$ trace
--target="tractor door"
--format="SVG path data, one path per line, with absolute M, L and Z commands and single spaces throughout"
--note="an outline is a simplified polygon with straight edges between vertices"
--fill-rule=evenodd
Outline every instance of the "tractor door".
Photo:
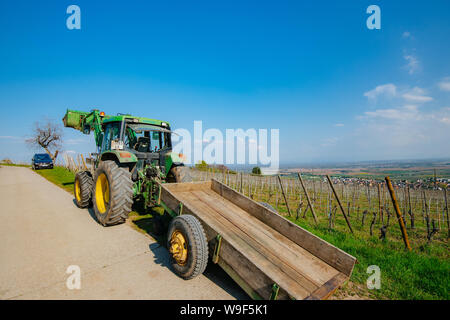
M 120 139 L 120 129 L 121 123 L 119 122 L 113 122 L 111 123 L 106 124 L 105 129 L 101 151 L 101 153 L 105 152 L 106 151 L 111 150 L 111 141 Z

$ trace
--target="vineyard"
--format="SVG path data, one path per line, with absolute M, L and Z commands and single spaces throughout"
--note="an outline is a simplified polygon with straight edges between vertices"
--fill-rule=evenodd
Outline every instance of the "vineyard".
M 192 170 L 192 174 L 198 182 L 215 178 L 256 201 L 268 203 L 280 214 L 304 228 L 356 257 L 358 261 L 351 279 L 352 282 L 337 293 L 338 299 L 359 297 L 382 299 L 448 299 L 450 287 L 449 269 L 450 265 L 448 242 L 449 234 L 449 225 L 447 201 L 447 190 L 415 189 L 411 187 L 394 184 L 394 191 L 412 251 L 406 250 L 401 230 L 386 183 L 382 180 L 365 184 L 360 181 L 356 183 L 344 182 L 336 178 L 319 177 L 306 179 L 298 177 L 261 176 L 241 173 L 229 174 L 225 172 Z M 382 283 L 380 290 L 368 290 L 366 284 L 368 275 L 367 268 L 373 265 L 380 266 Z M 342 210 L 337 200 L 336 195 L 341 203 Z M 335 197 L 331 183 L 336 193 Z M 347 216 L 347 222 L 342 211 Z
M 328 181 L 325 177 L 307 180 L 303 179 L 285 178 L 280 179 L 276 176 L 261 176 L 246 174 L 230 174 L 219 172 L 194 170 L 195 181 L 203 181 L 214 178 L 243 193 L 254 200 L 268 203 L 280 213 L 296 221 L 304 221 L 314 225 L 351 232 L 346 222 Z M 332 179 L 332 183 L 353 231 L 357 233 L 367 233 L 382 240 L 390 238 L 401 240 L 401 235 L 392 201 L 384 181 L 369 184 L 341 182 L 337 179 Z M 424 241 L 446 241 L 449 236 L 449 226 L 446 190 L 430 190 L 414 189 L 406 187 L 394 187 L 401 213 L 411 242 L 420 243 Z

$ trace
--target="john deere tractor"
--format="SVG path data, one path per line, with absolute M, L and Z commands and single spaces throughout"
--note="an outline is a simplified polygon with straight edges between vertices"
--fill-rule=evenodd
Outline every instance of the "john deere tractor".
M 154 205 L 154 195 L 158 183 L 171 182 L 187 182 L 191 181 L 189 169 L 183 165 L 183 155 L 172 152 L 171 137 L 171 130 L 168 122 L 123 114 L 108 116 L 98 110 L 87 112 L 68 110 L 63 119 L 64 127 L 69 127 L 79 130 L 85 134 L 90 134 L 93 130 L 97 148 L 97 152 L 94 154 L 94 164 L 91 170 L 81 171 L 76 174 L 74 185 L 74 192 L 77 206 L 83 208 L 93 205 L 97 220 L 105 226 L 115 225 L 125 222 L 131 209 L 134 200 L 141 197 L 146 207 Z

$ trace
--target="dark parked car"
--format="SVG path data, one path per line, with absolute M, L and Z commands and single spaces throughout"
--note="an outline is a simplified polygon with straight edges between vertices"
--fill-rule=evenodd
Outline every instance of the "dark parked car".
M 35 170 L 42 168 L 48 168 L 52 169 L 53 167 L 53 162 L 50 156 L 46 153 L 42 154 L 35 154 L 32 159 L 32 168 Z

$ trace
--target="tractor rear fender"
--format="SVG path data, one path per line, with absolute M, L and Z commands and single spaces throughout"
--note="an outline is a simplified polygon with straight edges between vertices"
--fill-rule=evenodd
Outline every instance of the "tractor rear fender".
M 137 156 L 132 153 L 126 151 L 116 150 L 110 150 L 103 153 L 102 154 L 100 158 L 101 161 L 111 160 L 116 161 L 121 164 L 130 164 L 135 163 L 138 161 Z
M 171 152 L 166 154 L 166 158 L 165 169 L 166 170 L 165 174 L 167 175 L 172 167 L 175 166 L 185 165 L 184 164 L 186 158 L 183 154 L 179 153 Z

